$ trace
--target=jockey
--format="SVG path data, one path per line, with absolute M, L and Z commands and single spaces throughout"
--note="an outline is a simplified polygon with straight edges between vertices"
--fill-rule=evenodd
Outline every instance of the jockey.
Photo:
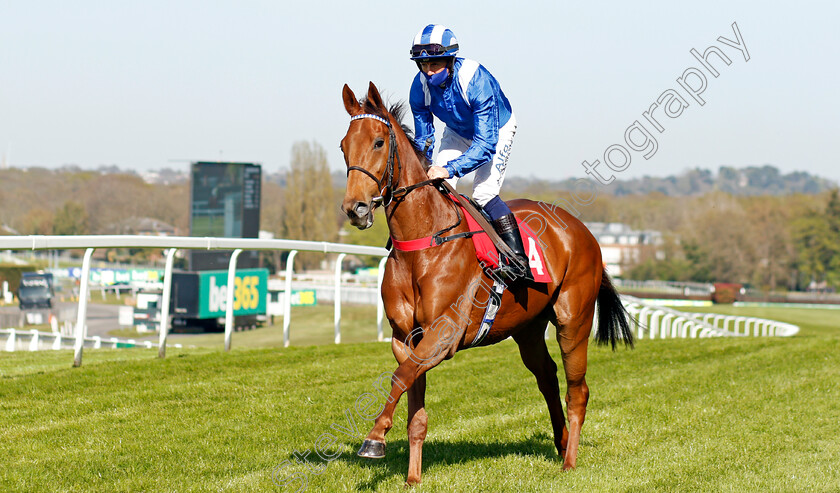
M 484 209 L 499 235 L 518 257 L 522 267 L 529 265 L 515 217 L 509 207 L 499 196 L 516 128 L 516 121 L 509 103 L 497 81 L 486 68 L 473 60 L 457 57 L 459 46 L 453 32 L 441 25 L 430 24 L 421 30 L 414 38 L 410 53 L 420 70 L 413 80 L 409 100 L 415 123 L 415 143 L 421 149 L 425 148 L 430 163 L 434 148 L 434 135 L 433 114 L 445 124 L 437 158 L 427 172 L 430 179 L 444 178 L 454 187 L 459 178 L 474 171 L 473 199 Z M 531 273 L 522 271 L 515 261 L 510 263 L 501 261 L 502 271 L 509 278 L 524 277 Z

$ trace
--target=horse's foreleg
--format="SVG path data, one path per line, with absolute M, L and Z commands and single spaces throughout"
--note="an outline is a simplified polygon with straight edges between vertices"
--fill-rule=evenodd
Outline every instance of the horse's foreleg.
M 373 427 L 366 437 L 358 453 L 359 456 L 371 458 L 384 458 L 385 442 L 385 436 L 393 424 L 393 415 L 397 404 L 402 394 L 412 388 L 420 377 L 443 360 L 447 353 L 440 345 L 440 340 L 435 337 L 424 337 L 413 350 L 399 341 L 393 340 L 392 348 L 397 359 L 400 363 L 392 379 L 392 388 L 383 410 L 376 419 Z M 425 412 L 424 408 L 418 422 L 425 422 Z M 426 384 L 424 379 L 422 386 L 424 393 Z M 413 423 L 410 415 L 409 420 L 409 427 Z
M 422 458 L 422 448 L 427 432 L 427 423 L 428 419 L 424 405 L 426 377 L 422 373 L 416 380 L 408 392 L 408 428 L 409 454 L 409 465 L 406 483 L 410 485 L 419 484 L 421 480 Z

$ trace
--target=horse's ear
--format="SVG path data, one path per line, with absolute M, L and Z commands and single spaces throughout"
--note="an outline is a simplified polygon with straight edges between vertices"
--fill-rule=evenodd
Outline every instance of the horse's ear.
M 354 116 L 357 114 L 361 113 L 361 106 L 359 102 L 352 91 L 346 83 L 343 88 L 342 95 L 345 108 L 349 115 Z
M 372 81 L 370 82 L 368 91 L 367 100 L 372 104 L 374 108 L 381 109 L 385 109 L 385 106 L 383 102 L 380 94 L 377 88 Z

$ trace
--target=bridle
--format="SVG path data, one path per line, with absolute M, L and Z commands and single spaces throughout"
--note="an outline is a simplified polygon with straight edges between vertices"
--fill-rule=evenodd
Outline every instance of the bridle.
M 380 195 L 373 198 L 371 202 L 373 206 L 382 205 L 386 207 L 390 204 L 393 199 L 394 169 L 395 161 L 398 165 L 397 175 L 397 182 L 402 167 L 396 144 L 396 135 L 390 122 L 386 119 L 377 115 L 365 113 L 357 115 L 351 117 L 351 122 L 356 120 L 365 119 L 373 119 L 382 122 L 387 126 L 389 133 L 389 153 L 387 165 L 382 177 L 378 178 L 366 169 L 359 166 L 348 166 L 347 171 L 347 175 L 349 178 L 349 172 L 354 170 L 362 172 L 373 180 L 378 186 Z
M 366 113 L 351 116 L 351 121 L 366 119 L 373 119 L 386 125 L 389 131 L 389 156 L 385 171 L 381 178 L 377 178 L 373 173 L 359 166 L 347 166 L 347 177 L 354 170 L 362 172 L 376 183 L 379 190 L 380 195 L 371 199 L 372 209 L 380 205 L 387 208 L 395 198 L 400 199 L 404 197 L 413 190 L 432 184 L 440 184 L 441 179 L 429 179 L 411 185 L 393 189 L 394 184 L 399 182 L 399 178 L 402 166 L 396 143 L 396 136 L 390 121 L 377 115 Z M 424 243 L 422 247 L 411 247 L 410 250 L 421 249 L 437 246 L 455 239 L 469 237 L 480 231 L 470 231 L 446 236 L 442 235 L 448 232 L 460 225 L 462 220 L 459 208 L 453 204 L 458 218 L 457 222 L 439 231 L 428 237 L 410 241 Z M 394 167 L 397 163 L 397 179 L 394 181 Z M 445 195 L 449 194 L 439 185 L 439 191 Z M 398 241 L 392 238 L 388 242 L 394 241 Z
M 394 189 L 394 184 L 399 182 L 399 178 L 402 167 L 400 157 L 397 151 L 396 135 L 391 123 L 387 119 L 374 114 L 366 113 L 351 116 L 350 121 L 365 119 L 372 119 L 381 122 L 387 126 L 389 133 L 389 154 L 386 168 L 381 178 L 378 178 L 372 173 L 366 169 L 359 166 L 348 166 L 347 171 L 347 175 L 349 178 L 349 172 L 354 170 L 362 172 L 374 181 L 379 189 L 379 196 L 372 198 L 371 203 L 374 208 L 380 205 L 386 207 L 391 204 L 394 198 L 399 198 L 418 188 L 432 184 L 440 180 L 427 180 L 411 185 Z M 396 180 L 394 179 L 395 167 L 395 162 L 397 166 L 396 174 Z

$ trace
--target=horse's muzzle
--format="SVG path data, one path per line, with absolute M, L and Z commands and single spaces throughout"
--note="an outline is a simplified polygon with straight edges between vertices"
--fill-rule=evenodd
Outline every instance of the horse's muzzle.
M 343 207 L 344 212 L 348 217 L 352 225 L 362 230 L 366 229 L 372 226 L 374 217 L 373 209 L 369 204 L 359 201 L 349 203 L 345 203 Z

